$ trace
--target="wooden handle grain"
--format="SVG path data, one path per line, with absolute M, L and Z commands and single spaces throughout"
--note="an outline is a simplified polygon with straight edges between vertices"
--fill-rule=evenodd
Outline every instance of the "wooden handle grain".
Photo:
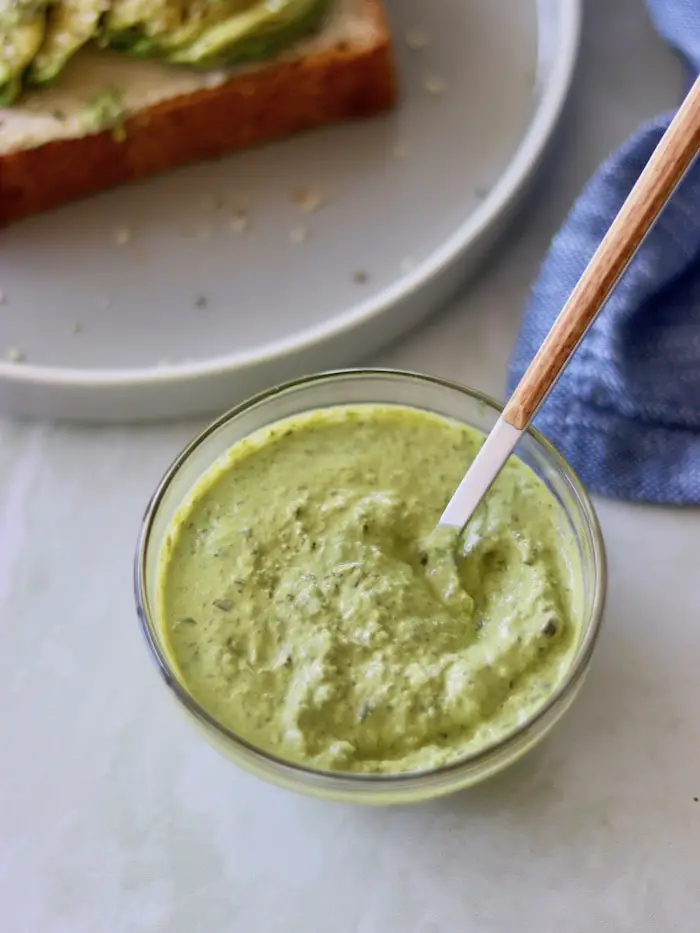
M 521 431 L 526 428 L 600 311 L 639 247 L 700 150 L 700 77 L 691 89 L 580 279 L 533 360 L 504 409 L 504 419 Z

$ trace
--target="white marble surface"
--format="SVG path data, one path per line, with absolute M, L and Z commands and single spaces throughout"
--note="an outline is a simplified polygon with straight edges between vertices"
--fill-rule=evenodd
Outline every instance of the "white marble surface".
M 153 484 L 195 426 L 106 430 L 0 423 L 0 929 L 5 933 L 331 933 L 525 933 L 555 930 L 570 933 L 697 933 L 700 916 L 700 778 L 700 550 L 700 514 L 599 502 L 611 563 L 606 624 L 586 690 L 563 723 L 541 748 L 489 785 L 419 808 L 368 811 L 297 798 L 241 774 L 202 743 L 174 711 L 146 655 L 131 604 L 131 554 L 142 508 Z M 681 86 L 680 68 L 649 29 L 640 0 L 589 0 L 579 79 L 554 157 L 510 241 L 458 305 L 380 361 L 442 373 L 497 393 L 529 281 L 553 232 L 583 181 L 599 160 L 643 118 L 675 102 Z

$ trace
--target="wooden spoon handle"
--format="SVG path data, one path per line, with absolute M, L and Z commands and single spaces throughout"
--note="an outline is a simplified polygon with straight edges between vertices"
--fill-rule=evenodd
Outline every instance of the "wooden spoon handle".
M 698 77 L 582 275 L 547 336 L 504 409 L 504 419 L 518 429 L 525 430 L 605 303 L 613 289 L 674 191 L 700 151 L 700 79 Z

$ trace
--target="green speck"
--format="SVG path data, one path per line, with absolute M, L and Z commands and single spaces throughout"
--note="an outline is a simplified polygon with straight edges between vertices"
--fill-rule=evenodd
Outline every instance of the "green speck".
M 124 125 L 128 114 L 120 92 L 113 88 L 107 88 L 92 100 L 86 109 L 83 118 L 83 126 L 87 132 L 96 132 L 111 130 L 115 139 L 122 142 L 126 135 Z

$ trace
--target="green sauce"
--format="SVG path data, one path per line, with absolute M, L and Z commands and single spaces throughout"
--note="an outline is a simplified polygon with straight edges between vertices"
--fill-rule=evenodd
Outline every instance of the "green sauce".
M 160 622 L 167 651 L 185 687 L 216 720 L 253 744 L 280 757 L 324 769 L 369 772 L 420 770 L 448 763 L 496 741 L 533 714 L 554 693 L 569 665 L 578 635 L 578 561 L 572 535 L 560 506 L 530 469 L 513 457 L 463 534 L 434 530 L 443 508 L 484 439 L 474 430 L 417 410 L 389 405 L 318 410 L 277 424 L 234 446 L 201 481 L 174 519 L 163 551 L 160 572 Z

